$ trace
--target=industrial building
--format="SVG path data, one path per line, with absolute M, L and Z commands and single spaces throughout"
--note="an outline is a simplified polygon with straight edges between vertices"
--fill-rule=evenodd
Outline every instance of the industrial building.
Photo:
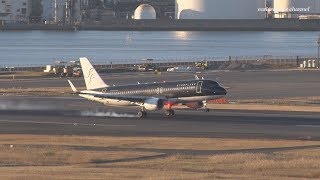
M 318 19 L 320 19 L 320 0 L 274 0 L 274 17 L 277 18 L 296 18 L 305 17 L 305 19 L 308 19 L 308 16 L 313 19 L 318 16 Z
M 30 0 L 1 0 L 0 3 L 0 20 L 3 24 L 5 22 L 8 23 L 27 23 L 30 13 Z
M 266 12 L 257 10 L 266 7 L 266 0 L 176 0 L 176 19 L 264 19 L 266 16 Z
M 81 17 L 80 0 L 42 0 L 42 10 L 43 8 L 42 15 L 42 19 L 47 23 L 53 23 L 57 24 L 61 23 L 66 24 L 70 24 L 75 22 L 79 22 L 81 21 Z
M 104 25 L 108 24 L 126 26 L 139 26 L 143 26 L 149 23 L 153 27 L 160 25 L 165 28 L 169 25 L 180 27 L 184 27 L 189 24 L 194 25 L 195 20 L 198 22 L 202 22 L 204 27 L 208 27 L 208 24 L 215 23 L 211 25 L 216 26 L 215 20 L 221 23 L 231 21 L 218 21 L 221 20 L 235 20 L 232 24 L 239 22 L 242 26 L 249 25 L 256 22 L 255 26 L 260 26 L 260 20 L 276 18 L 274 21 L 268 20 L 263 23 L 268 23 L 277 22 L 277 18 L 314 19 L 320 19 L 320 0 L 0 0 L 0 25 L 5 24 L 2 22 L 21 23 L 38 23 L 66 25 L 88 25 L 97 24 Z M 157 21 L 138 21 L 143 19 L 153 20 L 157 19 Z M 247 23 L 240 23 L 247 19 Z M 282 22 L 289 22 L 285 20 Z

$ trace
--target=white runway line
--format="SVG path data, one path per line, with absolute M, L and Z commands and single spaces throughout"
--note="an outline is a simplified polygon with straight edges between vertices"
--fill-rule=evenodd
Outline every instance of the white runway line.
M 295 125 L 298 127 L 303 127 L 316 128 L 320 128 L 320 125 Z
M 91 123 L 93 124 L 83 123 L 76 123 L 78 122 L 70 123 L 54 122 L 38 121 L 24 121 L 8 120 L 0 120 L 0 123 L 20 123 L 37 124 L 47 124 L 60 125 L 64 125 L 81 126 L 92 126 L 109 127 L 136 127 L 136 125 L 124 125 L 108 124 L 97 124 Z

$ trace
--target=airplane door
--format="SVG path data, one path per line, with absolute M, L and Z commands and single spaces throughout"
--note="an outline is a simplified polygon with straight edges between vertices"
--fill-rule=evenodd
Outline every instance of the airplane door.
M 202 89 L 203 81 L 199 81 L 198 83 L 197 81 L 196 92 L 197 93 L 202 93 Z

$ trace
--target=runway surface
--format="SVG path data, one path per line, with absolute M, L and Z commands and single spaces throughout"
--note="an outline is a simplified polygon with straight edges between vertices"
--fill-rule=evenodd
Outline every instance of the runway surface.
M 121 136 L 148 136 L 185 137 L 208 137 L 251 138 L 289 139 L 312 140 L 320 140 L 320 126 L 319 113 L 301 113 L 273 112 L 231 111 L 226 111 L 216 110 L 206 113 L 201 111 L 187 110 L 176 110 L 176 116 L 168 118 L 164 116 L 163 111 L 149 112 L 147 119 L 139 119 L 135 116 L 137 108 L 119 108 L 103 107 L 98 104 L 74 97 L 67 98 L 59 97 L 1 97 L 0 104 L 7 104 L 7 106 L 2 105 L 0 113 L 0 134 L 43 134 L 66 135 L 78 135 Z M 38 103 L 34 103 L 36 98 Z
M 135 116 L 137 109 L 119 108 L 106 107 L 74 96 L 66 97 L 46 97 L 0 96 L 0 134 L 49 134 L 72 135 L 101 135 L 124 136 L 166 136 L 211 137 L 256 138 L 320 140 L 320 113 L 300 113 L 255 111 L 220 111 L 216 110 L 209 113 L 205 113 L 201 111 L 185 110 L 177 110 L 175 117 L 167 118 L 162 111 L 149 113 L 147 119 L 138 120 Z M 313 96 L 319 96 L 320 82 L 318 71 L 270 71 L 236 72 L 213 71 L 215 72 L 206 72 L 200 75 L 208 79 L 216 80 L 226 86 L 232 87 L 228 91 L 228 98 L 232 100 L 240 99 L 298 97 Z M 165 73 L 158 75 L 151 73 L 128 73 L 126 74 L 104 74 L 103 77 L 107 83 L 118 85 L 137 82 L 172 81 L 190 79 L 194 78 L 193 73 Z M 57 79 L 34 79 L 14 80 L 0 79 L 0 88 L 34 88 L 65 87 L 69 86 L 65 79 L 55 78 Z M 71 79 L 77 87 L 85 86 L 82 78 Z

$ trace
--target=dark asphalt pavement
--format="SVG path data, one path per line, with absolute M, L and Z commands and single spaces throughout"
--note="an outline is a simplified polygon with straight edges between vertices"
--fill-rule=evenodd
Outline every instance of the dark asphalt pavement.
M 228 90 L 228 98 L 232 100 L 274 98 L 297 97 L 318 96 L 320 87 L 320 71 L 307 71 L 303 70 L 287 71 L 262 71 L 233 72 L 217 71 L 212 72 L 208 71 L 198 75 L 199 77 L 203 77 L 207 79 L 216 80 L 225 86 L 232 88 Z M 172 81 L 194 79 L 194 73 L 169 73 L 165 72 L 160 75 L 157 75 L 153 73 L 134 73 L 112 74 L 102 74 L 103 79 L 110 85 L 116 84 L 114 85 L 130 84 L 139 82 L 142 83 L 153 82 Z M 0 79 L 0 88 L 35 88 L 58 87 L 68 87 L 69 85 L 66 79 L 54 78 L 56 79 L 27 79 L 21 80 L 17 79 L 13 81 L 6 79 Z M 73 78 L 72 80 L 76 87 L 84 87 L 84 82 L 83 78 Z
M 139 119 L 135 117 L 136 109 L 122 108 L 112 108 L 95 110 L 75 109 L 46 109 L 20 108 L 19 110 L 11 109 L 2 109 L 0 112 L 0 134 L 43 134 L 66 135 L 89 135 L 110 136 L 155 136 L 178 137 L 206 137 L 251 138 L 289 139 L 312 140 L 320 140 L 320 126 L 319 113 L 291 113 L 252 112 L 238 111 L 219 111 L 217 110 L 207 113 L 201 111 L 185 110 L 176 110 L 176 116 L 169 118 L 165 117 L 163 111 L 153 112 L 149 113 L 147 119 Z
M 0 96 L 0 134 L 48 134 L 71 135 L 134 136 L 161 136 L 214 137 L 253 138 L 320 140 L 320 113 L 306 113 L 235 111 L 213 111 L 207 114 L 201 111 L 185 110 L 178 110 L 174 118 L 167 118 L 162 111 L 149 113 L 148 118 L 140 120 L 135 117 L 137 109 L 104 107 L 103 105 L 94 103 L 77 97 L 46 97 Z M 266 98 L 289 97 L 318 96 L 320 87 L 319 72 L 315 71 L 280 71 L 276 72 L 268 71 L 246 72 L 224 72 L 207 72 L 202 75 L 207 79 L 212 79 L 230 87 L 228 94 L 228 99 Z M 193 73 L 164 73 L 160 75 L 155 75 L 151 73 L 135 73 L 133 74 L 116 74 L 102 75 L 107 83 L 116 85 L 138 82 L 142 83 L 146 82 L 194 79 Z M 7 88 L 16 87 L 29 88 L 68 87 L 67 79 L 39 79 L 17 80 L 13 81 L 0 79 L 0 88 Z M 83 78 L 73 79 L 75 86 L 84 86 Z

